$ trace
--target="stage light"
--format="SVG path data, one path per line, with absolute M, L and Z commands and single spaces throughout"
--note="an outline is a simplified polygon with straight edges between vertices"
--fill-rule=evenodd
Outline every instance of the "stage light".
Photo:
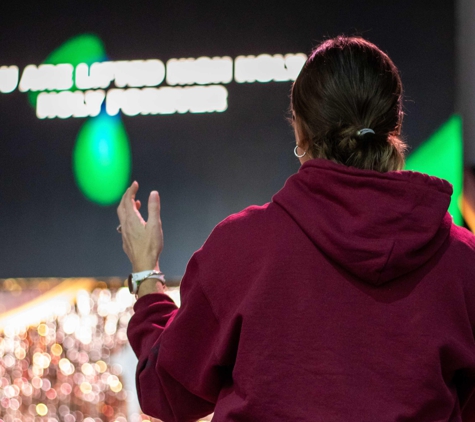
M 117 330 L 117 324 L 118 320 L 116 316 L 112 315 L 109 315 L 106 320 L 105 327 L 104 325 L 104 330 L 106 334 L 111 335 L 115 334 Z
M 95 363 L 96 370 L 100 373 L 104 373 L 105 372 L 107 368 L 107 364 L 104 361 L 100 360 Z
M 39 325 L 38 326 L 37 330 L 39 335 L 45 337 L 48 333 L 49 330 L 47 325 L 44 323 L 43 323 Z
M 405 169 L 421 172 L 447 180 L 453 185 L 453 193 L 448 212 L 452 215 L 455 224 L 462 225 L 463 223 L 460 204 L 461 203 L 463 186 L 463 146 L 462 123 L 460 116 L 454 114 L 450 119 L 443 124 L 429 139 L 424 142 L 407 158 Z
M 38 368 L 45 369 L 49 366 L 51 361 L 51 357 L 46 353 L 36 352 L 33 356 L 33 365 L 37 366 Z
M 10 368 L 14 366 L 15 362 L 15 361 L 14 357 L 10 354 L 6 354 L 3 358 L 3 361 L 6 368 Z
M 88 66 L 94 63 L 102 63 L 106 58 L 105 49 L 103 43 L 97 36 L 90 34 L 83 34 L 71 38 L 56 49 L 45 59 L 44 64 L 56 65 L 65 63 L 69 64 L 75 68 L 82 63 Z M 72 115 L 74 117 L 81 117 L 94 116 L 99 113 L 86 113 L 83 107 L 79 107 Z M 38 92 L 28 91 L 29 100 L 33 107 L 37 107 Z M 77 87 L 74 83 L 70 88 L 73 92 Z M 52 117 L 56 117 L 58 113 L 54 112 Z M 36 113 L 42 115 L 45 113 Z M 49 113 L 45 114 L 47 118 Z
M 75 372 L 74 365 L 66 358 L 62 358 L 59 362 L 59 368 L 64 375 L 71 375 Z
M 57 397 L 57 393 L 55 389 L 51 388 L 46 391 L 46 397 L 50 400 L 55 400 Z
M 36 410 L 37 414 L 41 416 L 45 416 L 48 412 L 48 409 L 46 405 L 42 403 L 40 403 L 36 405 Z
M 70 334 L 74 333 L 79 326 L 80 322 L 80 317 L 76 314 L 69 314 L 71 315 L 67 315 L 63 321 L 63 325 L 62 327 L 64 331 L 66 334 Z
M 51 346 L 51 353 L 55 356 L 61 356 L 63 349 L 61 345 L 56 343 Z
M 16 88 L 18 84 L 19 76 L 19 68 L 16 66 L 0 66 L 0 93 L 9 93 L 13 92 Z
M 85 290 L 79 290 L 77 293 L 77 306 L 78 310 L 81 315 L 89 315 L 91 311 L 91 306 L 90 302 L 89 293 Z
M 18 410 L 20 406 L 20 401 L 18 399 L 14 398 L 10 400 L 9 407 L 14 411 Z
M 12 398 L 18 395 L 19 391 L 15 391 L 15 388 L 13 388 L 18 386 L 8 385 L 3 389 L 3 395 L 7 398 Z
M 27 382 L 24 382 L 22 386 L 22 393 L 23 395 L 28 397 L 32 395 L 33 391 L 33 388 L 31 384 Z
M 80 391 L 81 389 L 82 393 L 87 394 L 91 392 L 92 392 L 92 387 L 90 383 L 88 382 L 82 382 L 80 385 Z
M 61 392 L 66 396 L 71 394 L 72 392 L 72 386 L 68 382 L 64 382 L 63 384 L 62 382 L 60 389 L 61 387 Z
M 75 290 L 76 303 L 72 307 L 67 296 L 63 296 L 62 300 L 68 305 L 66 314 L 56 312 L 49 314 L 47 321 L 42 321 L 33 326 L 20 328 L 11 331 L 7 337 L 5 330 L 0 337 L 0 400 L 2 420 L 13 422 L 17 419 L 27 422 L 44 417 L 37 412 L 48 412 L 44 415 L 50 421 L 72 422 L 89 419 L 95 422 L 98 418 L 105 421 L 137 422 L 151 419 L 140 413 L 131 413 L 129 418 L 125 418 L 129 397 L 121 378 L 123 366 L 111 362 L 111 352 L 119 350 L 127 341 L 125 334 L 127 323 L 132 315 L 135 299 L 125 287 L 114 291 L 104 288 L 78 292 L 80 287 Z M 92 341 L 84 345 L 81 331 L 83 327 L 91 329 Z M 109 320 L 116 325 L 115 335 L 106 334 L 104 328 Z M 66 282 L 56 287 L 54 294 L 59 295 L 69 288 L 70 283 Z M 72 323 L 73 331 L 69 334 L 64 331 L 64 327 L 74 320 L 79 321 L 79 325 Z M 42 295 L 44 300 L 49 304 L 51 289 Z M 98 315 L 99 306 L 107 307 L 104 317 Z M 73 279 L 71 284 L 83 287 L 85 284 Z M 15 280 L 10 280 L 8 286 L 22 285 Z M 18 358 L 24 355 L 24 359 Z
M 24 359 L 26 356 L 26 352 L 24 348 L 20 347 L 15 350 L 15 357 L 20 360 Z
M 80 131 L 73 154 L 73 167 L 77 183 L 86 198 L 102 205 L 109 205 L 116 202 L 122 195 L 128 185 L 131 165 L 130 146 L 124 126 L 119 117 L 112 117 L 105 113 L 101 114 L 85 122 Z
M 87 345 L 91 343 L 92 339 L 92 331 L 91 326 L 87 325 L 88 326 L 80 326 L 78 330 L 76 331 L 76 335 L 78 339 L 82 344 Z
M 31 381 L 31 385 L 36 389 L 41 389 L 42 383 L 43 385 L 43 380 L 39 377 L 38 376 L 34 376 Z
M 49 379 L 45 378 L 44 380 L 43 378 L 43 383 L 41 387 L 41 388 L 43 391 L 47 391 L 51 389 L 51 381 Z

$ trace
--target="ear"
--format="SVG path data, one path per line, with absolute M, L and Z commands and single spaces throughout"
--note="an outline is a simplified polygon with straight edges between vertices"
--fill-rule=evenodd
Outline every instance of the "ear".
M 293 123 L 296 142 L 299 146 L 301 148 L 307 150 L 308 148 L 308 135 L 306 130 L 305 129 L 304 125 L 301 120 L 298 116 L 294 114 L 294 119 Z

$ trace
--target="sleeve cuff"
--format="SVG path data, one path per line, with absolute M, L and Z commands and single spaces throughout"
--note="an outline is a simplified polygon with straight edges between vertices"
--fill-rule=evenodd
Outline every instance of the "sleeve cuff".
M 138 299 L 134 305 L 134 311 L 136 312 L 141 309 L 157 303 L 164 302 L 172 303 L 176 305 L 171 297 L 164 293 L 151 293 L 143 296 Z

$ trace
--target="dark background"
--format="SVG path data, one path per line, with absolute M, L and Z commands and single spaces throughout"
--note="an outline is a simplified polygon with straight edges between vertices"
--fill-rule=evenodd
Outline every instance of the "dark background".
M 333 0 L 285 2 L 255 2 L 191 1 L 157 2 L 2 2 L 0 14 L 0 65 L 17 65 L 21 72 L 27 64 L 39 64 L 55 49 L 70 38 L 83 33 L 93 33 L 101 38 L 111 61 L 157 58 L 165 62 L 170 58 L 213 56 L 309 52 L 314 45 L 328 36 L 361 34 L 387 52 L 400 69 L 406 93 L 404 137 L 414 148 L 450 117 L 454 109 L 455 20 L 453 0 L 350 1 Z M 228 83 L 228 110 L 223 113 L 122 117 L 130 140 L 132 152 L 132 179 L 140 182 L 139 198 L 144 202 L 150 190 L 157 189 L 161 193 L 165 248 L 160 260 L 162 270 L 171 278 L 181 276 L 191 255 L 203 242 L 214 226 L 228 215 L 249 205 L 266 203 L 293 172 L 298 171 L 298 160 L 294 157 L 292 132 L 286 121 L 289 98 L 290 82 L 242 84 Z M 124 276 L 131 270 L 117 233 L 116 206 L 102 207 L 85 199 L 75 184 L 70 161 L 77 134 L 86 119 L 38 120 L 24 93 L 17 91 L 0 95 L 0 277 L 65 276 Z

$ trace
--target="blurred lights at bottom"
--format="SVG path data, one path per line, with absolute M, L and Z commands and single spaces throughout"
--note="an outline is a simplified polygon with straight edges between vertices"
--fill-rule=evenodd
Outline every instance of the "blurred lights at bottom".
M 133 385 L 126 386 L 123 366 L 116 360 L 127 343 L 126 328 L 133 311 L 134 297 L 123 287 L 110 289 L 104 286 L 84 290 L 76 289 L 75 304 L 69 306 L 66 315 L 49 315 L 46 320 L 22 327 L 14 331 L 0 330 L 0 422 L 9 422 L 143 422 L 150 419 L 138 409 L 129 408 L 134 392 L 130 389 Z M 91 341 L 84 343 L 80 328 L 88 327 L 92 335 Z M 110 317 L 117 326 L 110 335 L 104 331 Z M 64 281 L 63 289 L 48 289 L 56 295 L 69 286 Z M 12 281 L 0 281 L 0 289 L 5 289 Z M 74 321 L 75 330 L 68 332 L 70 321 Z M 121 279 L 117 284 L 122 286 Z M 100 307 L 102 316 L 98 313 Z
M 42 403 L 40 403 L 36 405 L 36 412 L 41 416 L 45 416 L 48 412 L 48 407 L 44 404 Z

